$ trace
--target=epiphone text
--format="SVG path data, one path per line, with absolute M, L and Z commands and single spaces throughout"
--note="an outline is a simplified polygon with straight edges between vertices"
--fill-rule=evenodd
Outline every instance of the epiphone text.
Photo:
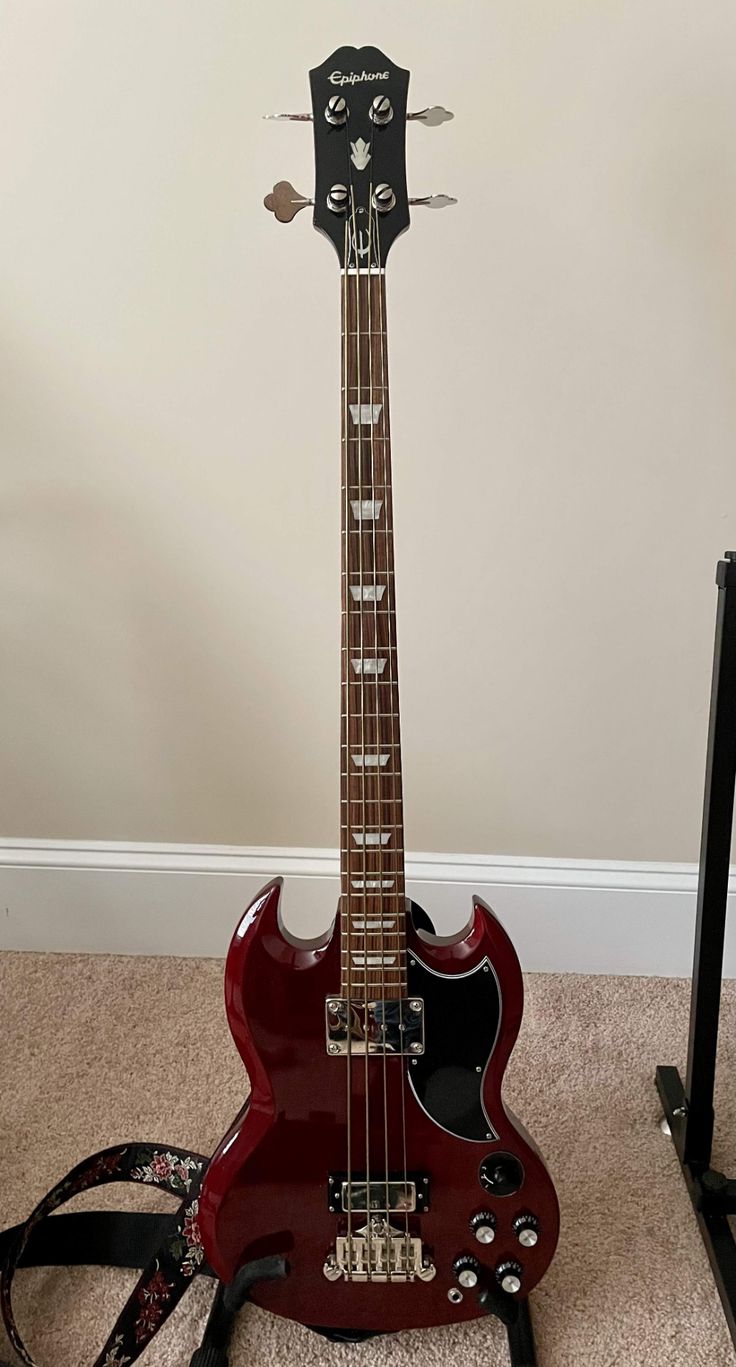
M 334 85 L 344 85 L 349 84 L 353 85 L 358 82 L 380 80 L 388 80 L 390 75 L 389 71 L 374 73 L 367 73 L 364 71 L 360 74 L 353 72 L 345 74 L 337 70 L 330 74 L 329 81 Z

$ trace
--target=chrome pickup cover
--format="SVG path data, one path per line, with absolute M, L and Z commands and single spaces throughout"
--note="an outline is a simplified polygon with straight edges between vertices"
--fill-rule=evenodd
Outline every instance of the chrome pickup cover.
M 358 1281 L 395 1281 L 432 1280 L 436 1274 L 436 1267 L 423 1253 L 421 1239 L 411 1237 L 382 1220 L 374 1219 L 350 1236 L 337 1237 L 334 1253 L 328 1256 L 323 1269 L 325 1277 L 331 1280 L 343 1279 Z
M 326 1002 L 326 1045 L 328 1053 L 335 1056 L 345 1055 L 348 1051 L 348 1015 L 350 1022 L 350 1035 L 349 1046 L 351 1054 L 423 1055 L 424 1051 L 424 1003 L 421 998 L 387 999 L 365 1002 L 351 998 L 349 1002 L 344 998 L 329 997 Z

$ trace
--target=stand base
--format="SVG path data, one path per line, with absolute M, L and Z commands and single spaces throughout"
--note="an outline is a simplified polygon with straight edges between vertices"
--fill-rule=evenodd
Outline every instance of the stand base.
M 685 1137 L 688 1101 L 680 1075 L 676 1068 L 664 1066 L 656 1069 L 655 1080 L 666 1119 L 712 1270 L 731 1336 L 736 1347 L 736 1244 L 727 1216 L 736 1212 L 736 1184 L 711 1169 L 685 1159 Z
M 32 1233 L 21 1261 L 22 1266 L 69 1266 L 90 1265 L 138 1268 L 146 1266 L 158 1247 L 172 1230 L 175 1220 L 168 1216 L 125 1211 L 103 1211 L 56 1215 L 40 1224 Z M 267 1258 L 245 1266 L 231 1287 L 218 1284 L 202 1343 L 191 1358 L 190 1367 L 229 1367 L 228 1347 L 236 1316 L 247 1302 L 250 1287 L 258 1281 L 288 1276 L 288 1267 L 282 1258 Z M 502 1318 L 507 1331 L 510 1367 L 538 1367 L 528 1299 L 505 1301 Z M 358 1342 L 368 1335 L 340 1333 L 315 1327 L 315 1331 L 338 1342 Z M 11 1247 L 20 1226 L 0 1232 L 0 1263 Z M 482 1307 L 490 1314 L 498 1314 L 499 1308 L 486 1300 Z M 215 1277 L 206 1264 L 199 1272 Z

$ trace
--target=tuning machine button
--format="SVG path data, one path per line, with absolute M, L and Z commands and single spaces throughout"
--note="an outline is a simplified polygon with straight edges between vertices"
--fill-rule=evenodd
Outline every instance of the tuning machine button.
M 325 117 L 328 123 L 336 127 L 344 126 L 347 120 L 348 114 L 348 110 L 346 102 L 343 96 L 335 94 L 329 100 L 325 110 Z
M 496 1218 L 494 1214 L 486 1210 L 482 1210 L 473 1215 L 470 1221 L 470 1227 L 477 1241 L 482 1244 L 487 1245 L 494 1241 L 495 1235 Z
M 271 113 L 262 116 L 264 120 L 271 121 L 286 121 L 309 122 L 313 122 L 313 117 L 312 113 Z
M 459 1285 L 466 1289 L 472 1289 L 477 1285 L 481 1269 L 480 1264 L 476 1258 L 469 1254 L 462 1254 L 456 1258 L 453 1264 L 453 1272 Z
M 390 185 L 385 183 L 381 183 L 376 186 L 372 196 L 372 203 L 377 212 L 381 214 L 385 214 L 391 211 L 395 207 L 396 201 L 396 197 Z
M 393 108 L 390 101 L 386 95 L 377 95 L 370 106 L 369 115 L 372 122 L 378 126 L 384 126 L 390 122 L 393 117 Z
M 338 183 L 332 186 L 327 196 L 327 207 L 333 213 L 338 215 L 346 212 L 348 206 L 349 196 L 348 188 L 344 184 Z
M 522 1268 L 518 1262 L 511 1260 L 506 1260 L 498 1265 L 495 1272 L 496 1278 L 503 1291 L 514 1296 L 521 1290 Z
M 313 205 L 313 200 L 303 196 L 287 181 L 281 181 L 274 185 L 271 193 L 264 198 L 264 206 L 273 213 L 278 221 L 284 223 L 290 222 L 302 208 Z
M 513 1223 L 513 1230 L 519 1242 L 523 1247 L 530 1248 L 535 1247 L 538 1242 L 539 1236 L 539 1223 L 535 1216 L 531 1215 L 520 1215 Z
M 456 198 L 447 195 L 439 194 L 421 197 L 411 198 L 407 202 L 412 206 L 428 207 L 433 209 L 437 209 L 456 204 L 458 202 Z
M 454 114 L 441 106 L 431 106 L 418 111 L 407 113 L 407 121 L 418 121 L 428 127 L 435 127 L 454 118 Z

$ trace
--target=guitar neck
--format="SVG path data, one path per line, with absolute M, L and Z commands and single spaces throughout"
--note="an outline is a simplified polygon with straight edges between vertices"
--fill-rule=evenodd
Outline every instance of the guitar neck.
M 402 785 L 396 629 L 386 318 L 385 277 L 383 271 L 349 271 L 342 274 L 342 711 L 341 742 L 341 882 L 342 994 L 349 998 L 398 998 L 406 994 L 406 925 Z

